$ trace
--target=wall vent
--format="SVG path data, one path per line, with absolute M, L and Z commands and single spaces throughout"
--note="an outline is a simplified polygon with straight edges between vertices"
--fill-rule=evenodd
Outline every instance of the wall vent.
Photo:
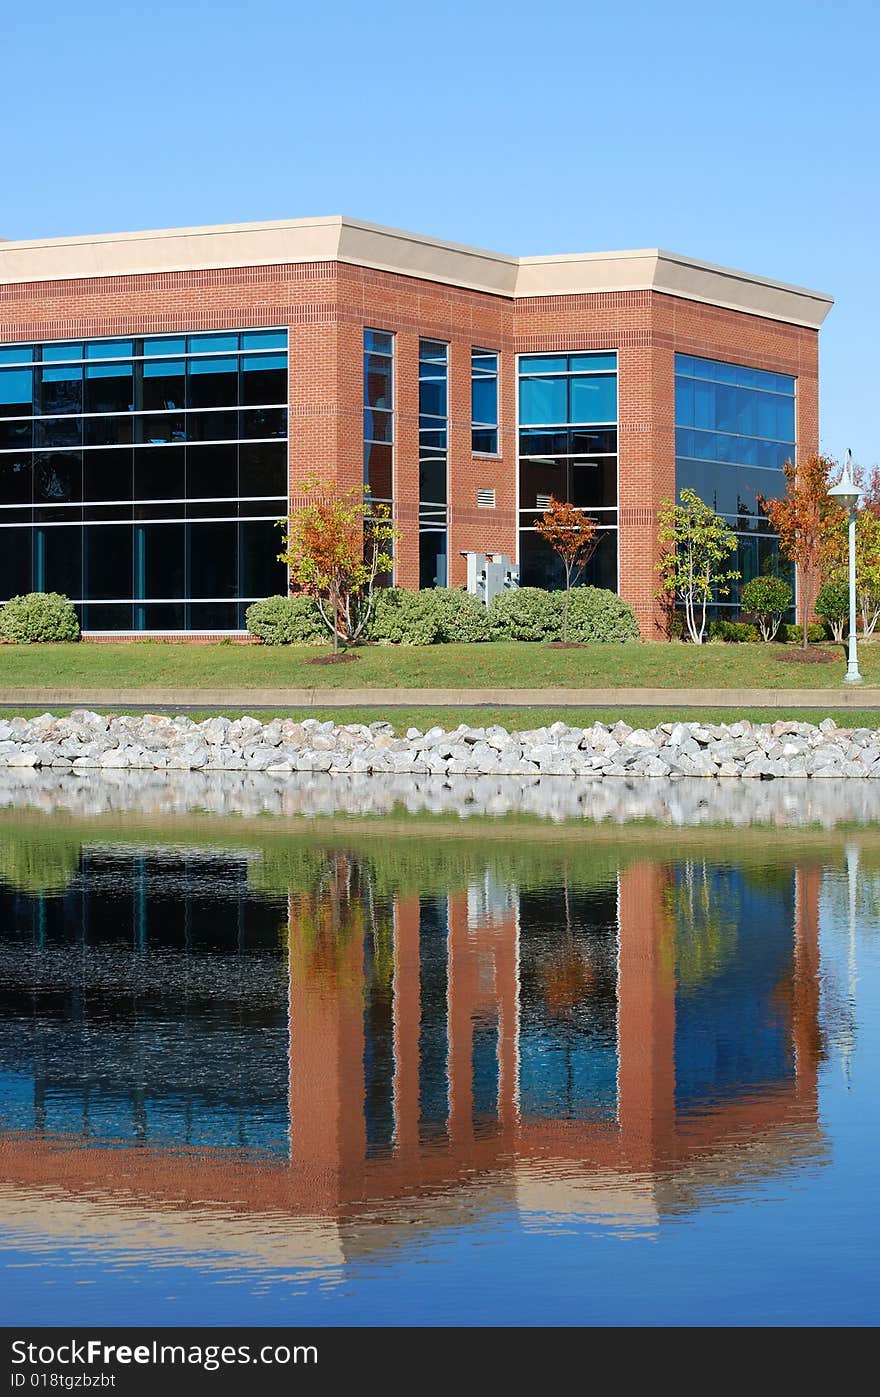
M 549 494 L 536 494 L 536 508 L 539 510 L 546 511 L 550 509 L 552 501 L 552 496 Z
M 496 504 L 496 493 L 494 488 L 481 487 L 477 489 L 477 506 L 480 508 L 495 508 Z

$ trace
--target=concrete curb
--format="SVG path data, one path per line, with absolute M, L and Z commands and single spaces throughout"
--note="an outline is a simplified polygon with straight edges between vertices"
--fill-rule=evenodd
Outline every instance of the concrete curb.
M 518 689 L 490 688 L 459 690 L 452 695 L 448 689 L 383 688 L 332 689 L 318 688 L 130 688 L 87 689 L 30 687 L 0 689 L 0 707 L 118 708 L 275 709 L 286 711 L 301 709 L 431 707 L 454 708 L 471 707 L 599 707 L 819 709 L 880 708 L 880 688 L 873 686 L 837 686 L 826 689 L 791 689 L 566 688 Z

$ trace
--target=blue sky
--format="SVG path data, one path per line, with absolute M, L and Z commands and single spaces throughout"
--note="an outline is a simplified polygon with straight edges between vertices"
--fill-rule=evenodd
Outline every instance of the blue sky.
M 303 5 L 294 0 L 153 0 L 146 6 L 44 0 L 39 6 L 5 6 L 2 30 L 5 111 L 0 236 L 19 238 L 339 213 L 520 254 L 658 246 L 830 292 L 837 298 L 822 335 L 822 448 L 837 456 L 849 445 L 862 464 L 880 463 L 878 242 L 880 238 L 880 105 L 875 84 L 880 18 L 870 0 L 740 0 L 736 5 L 628 3 L 503 4 L 490 0 Z

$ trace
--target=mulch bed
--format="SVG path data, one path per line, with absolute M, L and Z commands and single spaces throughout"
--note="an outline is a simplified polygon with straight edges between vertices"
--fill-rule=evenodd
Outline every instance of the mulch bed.
M 310 659 L 307 663 L 314 665 L 332 665 L 357 660 L 359 657 L 355 654 L 344 652 L 340 653 L 317 657 Z
M 561 649 L 580 649 L 585 647 L 582 643 L 557 641 L 557 642 L 548 642 L 548 648 Z
M 837 661 L 841 658 L 837 652 L 822 648 L 810 646 L 806 649 L 799 647 L 788 649 L 781 649 L 774 653 L 774 658 L 782 662 L 800 664 L 825 664 Z

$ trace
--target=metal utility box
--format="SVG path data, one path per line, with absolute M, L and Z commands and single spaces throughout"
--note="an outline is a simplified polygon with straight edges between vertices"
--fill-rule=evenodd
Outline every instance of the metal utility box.
M 487 606 L 498 593 L 518 586 L 518 568 L 507 555 L 464 552 L 467 564 L 467 588 L 468 592 L 481 598 Z

